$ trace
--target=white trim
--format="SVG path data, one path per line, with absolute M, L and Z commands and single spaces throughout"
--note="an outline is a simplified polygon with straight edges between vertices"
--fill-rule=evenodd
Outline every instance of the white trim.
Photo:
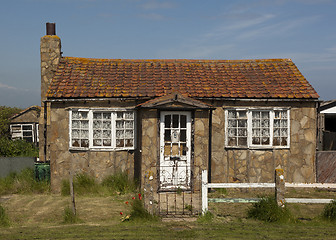
M 124 108 L 69 108 L 69 149 L 72 150 L 85 151 L 89 150 L 96 151 L 108 151 L 129 150 L 134 150 L 136 147 L 136 113 L 132 107 L 132 109 Z M 111 146 L 93 146 L 93 113 L 95 112 L 107 113 L 111 114 Z M 117 112 L 132 112 L 133 114 L 133 128 L 133 147 L 116 147 L 116 118 Z M 89 132 L 89 147 L 72 147 L 72 113 L 75 111 L 84 112 L 88 112 L 88 120 L 89 124 L 88 128 Z
M 254 150 L 261 149 L 259 150 L 266 149 L 290 149 L 290 120 L 291 122 L 290 113 L 290 108 L 272 107 L 267 107 L 263 108 L 259 107 L 243 108 L 235 108 L 229 107 L 231 108 L 224 108 L 225 124 L 225 148 L 240 149 L 256 149 Z M 246 111 L 247 119 L 247 146 L 229 146 L 228 143 L 229 134 L 228 133 L 228 119 L 229 117 L 227 112 L 231 110 L 236 111 Z M 265 111 L 269 112 L 269 118 L 270 122 L 269 129 L 270 130 L 269 135 L 270 141 L 269 145 L 252 145 L 252 119 L 253 121 L 252 113 L 255 111 L 261 111 L 259 112 Z M 274 129 L 275 111 L 287 111 L 287 146 L 274 146 L 273 139 L 274 141 Z

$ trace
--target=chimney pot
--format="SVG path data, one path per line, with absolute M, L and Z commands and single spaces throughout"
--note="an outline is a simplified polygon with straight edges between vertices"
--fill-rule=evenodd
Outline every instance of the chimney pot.
M 46 35 L 56 35 L 56 32 L 55 23 L 48 23 L 50 22 L 46 23 Z

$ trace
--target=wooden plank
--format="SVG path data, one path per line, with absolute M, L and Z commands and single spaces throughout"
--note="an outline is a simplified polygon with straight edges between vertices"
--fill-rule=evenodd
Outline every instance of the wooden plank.
M 330 183 L 287 183 L 286 181 L 285 186 L 285 187 L 302 188 L 336 188 L 336 184 Z
M 308 204 L 315 203 L 326 204 L 331 202 L 334 199 L 315 199 L 299 198 L 286 198 L 285 202 L 286 201 L 288 203 L 310 203 Z
M 254 203 L 259 201 L 261 199 L 259 198 L 209 198 L 208 200 L 209 202 L 220 203 Z
M 209 202 L 218 203 L 254 203 L 260 201 L 260 198 L 209 198 L 208 200 Z M 329 203 L 334 199 L 317 199 L 299 198 L 287 198 L 286 197 L 285 202 L 290 203 L 304 203 L 315 204 L 313 203 L 320 204 L 325 204 Z
M 209 188 L 275 188 L 275 183 L 208 183 L 207 186 Z

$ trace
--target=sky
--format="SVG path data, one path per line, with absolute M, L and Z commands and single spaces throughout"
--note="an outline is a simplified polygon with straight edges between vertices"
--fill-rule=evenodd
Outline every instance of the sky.
M 0 106 L 5 106 L 25 108 L 34 105 L 40 105 L 40 38 L 46 34 L 46 22 L 56 22 L 56 33 L 61 39 L 63 56 L 120 59 L 247 59 L 290 58 L 318 93 L 321 100 L 336 99 L 336 0 L 190 0 L 10 0 L 2 0 L 0 11 Z

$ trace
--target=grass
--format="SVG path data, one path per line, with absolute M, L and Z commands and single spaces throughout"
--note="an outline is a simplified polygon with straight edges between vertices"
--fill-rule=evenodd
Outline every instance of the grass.
M 0 226 L 4 227 L 9 226 L 9 220 L 6 212 L 4 208 L 0 205 Z
M 77 174 L 74 178 L 73 182 L 76 195 L 100 195 L 104 196 L 108 195 L 123 194 L 131 193 L 136 191 L 138 187 L 135 181 L 129 179 L 128 175 L 124 172 L 120 172 L 113 175 L 110 175 L 103 179 L 102 183 L 97 183 L 93 177 L 88 175 L 84 173 Z M 62 180 L 61 193 L 63 196 L 70 195 L 70 187 L 69 180 Z
M 19 173 L 12 173 L 6 177 L 4 178 L 0 178 L 0 195 L 18 193 L 22 194 L 39 193 L 43 193 L 50 192 L 50 185 L 48 181 L 38 181 L 35 179 L 35 175 L 34 170 L 28 168 L 23 170 Z
M 141 221 L 141 218 L 136 221 L 121 222 L 120 212 L 130 212 L 130 206 L 125 204 L 134 194 L 107 196 L 77 196 L 76 201 L 76 207 L 78 215 L 84 221 L 72 223 L 64 223 L 64 207 L 70 204 L 70 197 L 51 194 L 31 194 L 27 195 L 16 194 L 0 198 L 1 205 L 6 209 L 6 213 L 11 222 L 10 228 L 2 227 L 0 231 L 0 239 L 207 239 L 285 239 L 334 239 L 336 234 L 335 223 L 321 220 L 320 215 L 322 211 L 316 211 L 309 221 L 298 221 L 294 223 L 267 223 L 257 220 L 247 218 L 245 210 L 253 205 L 244 203 L 235 207 L 236 211 L 240 211 L 240 214 L 232 215 L 224 208 L 221 215 L 209 213 L 197 221 L 165 222 L 159 220 L 155 221 Z M 300 209 L 308 206 L 300 204 Z M 229 204 L 234 207 L 237 204 Z

